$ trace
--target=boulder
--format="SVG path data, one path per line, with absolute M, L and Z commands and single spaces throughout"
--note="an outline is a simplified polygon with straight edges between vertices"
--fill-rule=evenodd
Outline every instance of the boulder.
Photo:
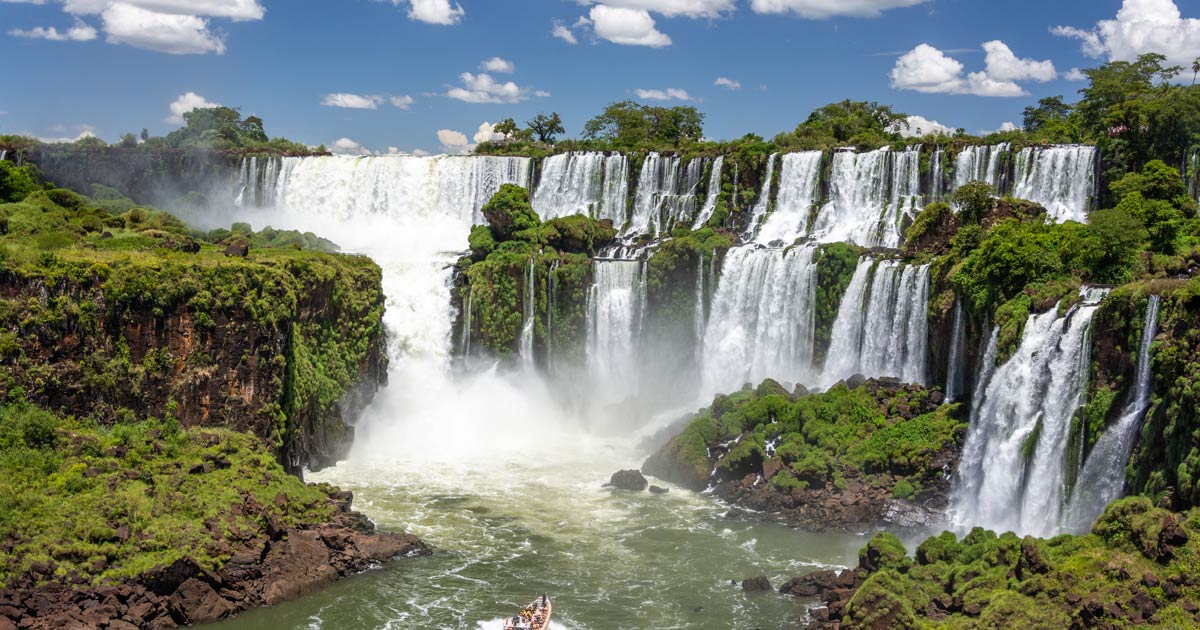
M 631 469 L 629 470 L 621 470 L 615 473 L 611 476 L 610 481 L 604 486 L 624 490 L 640 492 L 647 488 L 648 482 L 641 472 Z
M 650 485 L 648 489 L 650 493 L 655 494 L 665 494 L 669 492 L 669 489 L 665 488 L 655 485 Z
M 747 579 L 741 582 L 741 589 L 745 592 L 767 592 L 772 590 L 772 587 L 767 577 L 762 575 Z

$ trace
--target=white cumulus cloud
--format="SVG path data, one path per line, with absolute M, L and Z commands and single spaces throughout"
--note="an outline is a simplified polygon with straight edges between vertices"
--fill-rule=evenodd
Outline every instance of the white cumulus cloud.
M 1184 18 L 1174 0 L 1124 0 L 1114 19 L 1100 21 L 1089 30 L 1070 26 L 1058 26 L 1052 29 L 1053 34 L 1081 40 L 1083 52 L 1090 57 L 1106 59 L 1110 61 L 1133 61 L 1141 54 L 1154 52 L 1166 55 L 1168 64 L 1190 66 L 1194 59 L 1200 56 L 1200 19 L 1193 17 Z M 1197 5 L 1192 1 L 1190 5 L 1194 9 Z
M 726 12 L 732 12 L 735 8 L 735 0 L 580 0 L 580 4 L 601 4 L 613 7 L 639 10 L 657 13 L 667 17 L 683 16 L 697 18 L 701 17 L 714 18 Z
M 401 95 L 397 96 L 393 95 L 388 97 L 388 101 L 395 107 L 399 109 L 406 110 L 414 103 L 414 99 L 410 96 L 406 95 Z
M 173 124 L 183 124 L 185 121 L 182 114 L 198 109 L 204 109 L 222 106 L 219 103 L 211 102 L 194 92 L 188 92 L 181 95 L 168 105 L 171 115 L 164 119 L 165 122 Z
M 512 73 L 516 70 L 514 62 L 498 57 L 493 57 L 484 61 L 480 65 L 480 69 L 487 72 L 502 73 Z
M 472 147 L 469 143 L 465 134 L 457 131 L 446 129 L 437 130 L 437 137 L 443 148 L 447 153 L 460 154 L 469 152 Z
M 715 80 L 714 85 L 724 87 L 731 90 L 738 90 L 742 87 L 740 82 L 735 80 L 724 77 L 719 77 Z
M 349 93 L 332 93 L 324 96 L 321 102 L 323 106 L 354 109 L 367 109 L 376 110 L 378 106 L 384 102 L 384 97 L 376 95 L 360 95 Z
M 589 14 L 596 36 L 616 44 L 655 47 L 664 47 L 672 44 L 670 37 L 656 29 L 655 21 L 646 10 L 597 5 L 590 10 Z
M 521 87 L 512 81 L 504 82 L 497 81 L 487 73 L 474 74 L 469 72 L 463 72 L 459 77 L 462 85 L 458 87 L 450 87 L 445 96 L 469 103 L 515 103 L 527 100 L 529 89 Z
M 392 4 L 399 6 L 408 6 L 409 10 L 407 14 L 410 19 L 436 25 L 452 25 L 460 22 L 465 13 L 464 9 L 457 2 L 453 3 L 448 0 L 391 0 Z
M 926 93 L 967 94 L 982 96 L 1005 97 L 1024 96 L 1028 94 L 1016 81 L 1037 81 L 1042 82 L 1052 80 L 1057 74 L 1051 62 L 1018 58 L 1003 42 L 996 40 L 982 45 L 987 54 L 985 70 L 964 74 L 964 65 L 940 50 L 927 44 L 921 44 L 899 58 L 890 73 L 892 87 Z
M 1088 78 L 1086 74 L 1079 68 L 1072 68 L 1064 74 L 1064 78 L 1069 81 L 1086 81 Z
M 475 143 L 504 140 L 507 136 L 502 133 L 498 133 L 494 131 L 494 125 L 486 121 L 481 124 L 473 138 Z
M 552 36 L 562 40 L 572 45 L 578 44 L 578 40 L 572 30 L 560 22 L 555 21 L 551 32 Z
M 258 0 L 31 0 L 33 4 L 61 3 L 65 12 L 77 18 L 77 24 L 63 33 L 54 28 L 13 29 L 10 33 L 19 36 L 40 38 L 57 41 L 85 41 L 97 38 L 97 29 L 78 18 L 82 16 L 98 16 L 107 42 L 172 54 L 223 54 L 226 49 L 224 37 L 212 27 L 212 19 L 227 19 L 235 21 L 261 20 L 266 12 Z
M 331 153 L 343 155 L 356 155 L 360 156 L 371 155 L 371 151 L 358 142 L 346 137 L 343 137 L 336 140 L 327 147 Z
M 1021 128 L 1013 122 L 1007 121 L 1002 123 L 999 128 L 991 130 L 980 130 L 978 135 L 985 136 L 997 133 L 1016 131 Z
M 916 6 L 929 0 L 751 0 L 751 8 L 755 13 L 769 14 L 794 13 L 802 18 L 815 19 L 823 19 L 842 16 L 859 17 L 879 17 L 885 10 Z
M 53 41 L 90 41 L 96 39 L 97 31 L 94 27 L 76 18 L 75 24 L 66 30 L 61 32 L 55 27 L 36 27 L 28 30 L 14 29 L 9 31 L 11 35 L 20 37 L 45 39 Z
M 899 121 L 895 122 L 889 130 L 895 133 L 898 133 L 905 137 L 920 137 L 931 134 L 948 135 L 952 135 L 956 132 L 955 128 L 940 123 L 940 122 L 917 115 L 909 115 L 904 122 Z
M 686 101 L 691 100 L 691 96 L 684 90 L 676 88 L 667 88 L 665 89 L 638 89 L 634 91 L 638 98 L 648 100 L 679 100 Z

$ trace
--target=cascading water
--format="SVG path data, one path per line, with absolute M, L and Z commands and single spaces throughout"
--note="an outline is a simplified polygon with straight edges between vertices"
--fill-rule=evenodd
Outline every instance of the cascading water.
M 757 232 L 770 207 L 772 184 L 779 154 L 771 154 L 768 159 L 764 178 L 754 205 L 751 209 L 751 217 L 745 233 L 752 236 Z
M 595 218 L 612 220 L 615 227 L 619 229 L 624 225 L 626 216 L 626 200 L 628 185 L 628 161 L 624 155 L 595 152 L 572 152 L 546 157 L 541 164 L 541 175 L 532 199 L 534 209 L 542 220 L 578 214 Z
M 1002 143 L 995 145 L 982 145 L 966 147 L 956 156 L 954 187 L 956 189 L 973 181 L 983 181 L 993 186 L 998 194 L 1002 193 L 1005 184 L 1002 167 L 1002 162 L 1010 150 L 1010 143 Z
M 1108 503 L 1122 497 L 1126 479 L 1125 468 L 1136 441 L 1142 420 L 1149 406 L 1151 391 L 1151 345 L 1157 333 L 1160 296 L 1154 295 L 1149 297 L 1136 363 L 1137 375 L 1131 399 L 1116 422 L 1107 428 L 1092 448 L 1079 475 L 1063 520 L 1063 529 L 1069 533 L 1086 532 Z
M 931 160 L 931 167 L 929 193 L 929 198 L 931 202 L 941 201 L 944 195 L 944 168 L 943 164 L 945 157 L 945 151 L 940 147 L 936 147 Z
M 817 216 L 813 232 L 823 242 L 846 241 L 868 247 L 898 247 L 906 221 L 914 216 L 921 199 L 919 162 L 920 146 L 915 146 L 898 153 L 893 152 L 887 147 L 864 153 L 841 151 L 834 153 L 830 178 L 830 199 Z
M 947 402 L 955 402 L 965 389 L 966 360 L 965 345 L 965 329 L 966 323 L 964 319 L 961 301 L 956 298 L 954 309 L 951 338 L 947 366 L 947 376 L 945 388 L 945 398 Z
M 1069 220 L 1086 223 L 1088 211 L 1096 189 L 1096 161 L 1099 153 L 1097 147 L 1078 145 L 1060 145 L 1050 147 L 1024 148 L 1017 154 L 1012 195 L 1018 198 L 1030 200 L 1045 206 L 1049 216 L 1060 223 Z
M 685 174 L 679 156 L 661 156 L 657 153 L 649 153 L 644 160 L 638 182 L 631 218 L 622 235 L 628 237 L 647 235 L 655 236 L 663 233 L 684 218 L 691 218 L 695 210 L 695 190 L 699 183 L 701 164 L 697 159 L 690 162 Z
M 789 245 L 798 238 L 807 234 L 809 221 L 819 196 L 820 172 L 823 153 L 818 150 L 784 154 L 781 159 L 780 176 L 775 208 L 767 217 L 755 238 L 755 242 L 766 245 L 774 243 Z M 760 199 L 764 213 L 766 208 L 765 199 Z M 756 218 L 760 207 L 756 204 L 755 211 Z M 769 164 L 768 174 L 773 170 Z
M 711 170 L 706 192 L 706 197 L 705 202 L 692 225 L 693 230 L 701 228 L 711 219 L 717 205 L 721 189 L 721 176 L 724 163 L 724 156 L 718 156 L 712 163 Z
M 536 303 L 535 262 L 531 256 L 527 266 L 523 290 L 524 294 L 522 330 L 519 341 L 519 352 L 522 363 L 527 367 L 532 367 L 534 363 L 534 332 L 536 317 L 535 307 Z
M 782 250 L 747 246 L 730 250 L 726 256 L 719 284 L 711 302 L 709 319 L 704 338 L 703 394 L 710 396 L 714 393 L 735 390 L 748 382 L 755 383 L 768 377 L 795 382 L 809 382 L 812 378 L 812 365 L 814 322 L 815 283 L 814 246 L 803 246 Z
M 637 393 L 638 377 L 638 346 L 641 334 L 645 301 L 644 262 L 619 260 L 621 261 L 596 261 L 593 267 L 593 282 L 588 297 L 587 332 L 587 358 L 589 373 L 597 401 L 603 404 L 618 402 Z
M 907 382 L 924 383 L 927 358 L 927 338 L 928 266 L 904 266 L 894 261 L 875 262 L 868 258 L 861 258 L 843 297 L 831 335 L 831 342 L 822 378 L 828 384 L 858 373 L 871 377 L 891 376 Z
M 1010 359 L 987 375 L 997 347 L 995 333 L 983 363 L 973 402 L 969 433 L 960 462 L 953 512 L 956 524 L 963 529 L 975 526 L 1041 536 L 1057 532 L 1064 504 L 1065 455 L 1071 418 L 1080 405 L 1088 371 L 1091 320 L 1105 291 L 1084 289 L 1081 301 L 1060 316 L 1057 309 L 1028 317 L 1020 345 Z

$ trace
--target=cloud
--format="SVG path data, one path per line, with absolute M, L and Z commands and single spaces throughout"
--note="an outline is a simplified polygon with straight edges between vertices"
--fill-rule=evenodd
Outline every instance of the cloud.
M 27 30 L 13 29 L 8 32 L 12 35 L 20 37 L 45 39 L 53 41 L 90 41 L 96 39 L 97 33 L 96 28 L 76 18 L 75 24 L 64 32 L 60 32 L 54 27 L 37 27 Z
M 1109 61 L 1134 61 L 1141 54 L 1154 52 L 1166 55 L 1168 64 L 1190 66 L 1194 59 L 1200 56 L 1200 18 L 1184 18 L 1174 0 L 1125 0 L 1113 20 L 1100 20 L 1093 28 L 1087 30 L 1069 26 L 1056 26 L 1050 31 L 1057 35 L 1081 40 L 1084 54 L 1096 58 L 1105 58 Z
M 447 153 L 457 153 L 455 154 L 468 153 L 473 147 L 468 142 L 466 135 L 457 131 L 446 129 L 437 130 L 437 138 Z
M 998 129 L 990 130 L 980 130 L 979 135 L 985 136 L 997 133 L 1016 131 L 1021 128 L 1011 121 L 1003 122 Z
M 666 17 L 676 17 L 680 16 L 696 18 L 702 17 L 709 18 L 719 17 L 722 13 L 731 12 L 735 9 L 735 0 L 580 0 L 580 4 L 601 4 L 611 7 L 658 13 Z
M 1089 80 L 1087 76 L 1080 68 L 1072 68 L 1064 74 L 1063 78 L 1069 81 L 1084 81 Z
M 450 0 L 391 0 L 392 4 L 399 6 L 409 6 L 408 16 L 410 19 L 436 25 L 452 25 L 460 22 L 465 13 L 462 7 L 457 3 L 451 4 Z
M 43 137 L 37 136 L 36 139 L 43 143 L 49 144 L 70 143 L 91 137 L 97 137 L 92 126 L 85 124 L 75 126 L 81 130 L 79 134 L 73 137 L 68 136 L 60 137 Z M 65 131 L 65 127 L 61 125 L 55 125 L 49 130 L 59 133 Z
M 920 137 L 931 134 L 948 135 L 955 135 L 956 129 L 933 120 L 917 115 L 909 115 L 905 122 L 897 121 L 888 129 L 894 133 L 898 133 L 905 137 Z
M 676 88 L 667 88 L 665 89 L 638 89 L 634 91 L 638 98 L 648 100 L 677 100 L 686 101 L 691 100 L 691 96 L 684 90 Z
M 718 77 L 715 81 L 713 85 L 725 87 L 730 90 L 738 90 L 742 87 L 740 82 L 724 77 Z
M 479 64 L 481 69 L 487 72 L 502 73 L 506 73 L 510 74 L 515 72 L 515 64 L 508 60 L 498 57 L 493 57 Z
M 1051 62 L 1018 58 L 1003 42 L 996 40 L 982 45 L 987 54 L 986 70 L 964 74 L 964 65 L 940 50 L 927 44 L 921 44 L 899 58 L 890 73 L 892 87 L 925 93 L 968 94 L 981 96 L 1004 97 L 1025 96 L 1029 94 L 1015 81 L 1049 81 L 1057 75 Z
M 445 95 L 454 99 L 470 103 L 515 103 L 527 100 L 529 89 L 521 87 L 511 81 L 501 83 L 486 73 L 475 74 L 468 72 L 460 74 L 461 87 L 451 87 Z M 536 95 L 540 96 L 547 93 L 538 91 Z
M 555 21 L 551 32 L 552 36 L 562 40 L 572 45 L 578 44 L 578 41 L 574 34 L 571 30 L 559 21 Z
M 352 155 L 363 156 L 370 155 L 373 153 L 361 144 L 347 137 L 343 137 L 336 140 L 327 147 L 331 153 L 342 155 Z
M 992 40 L 982 45 L 986 53 L 986 72 L 990 78 L 1000 81 L 1026 81 L 1047 82 L 1057 78 L 1057 72 L 1052 62 L 1048 60 L 1040 61 L 1018 58 L 1004 42 L 997 40 Z
M 841 16 L 858 17 L 878 17 L 885 11 L 890 9 L 910 7 L 925 3 L 929 0 L 751 0 L 751 8 L 755 13 L 770 14 L 794 13 L 800 17 L 810 19 L 824 19 Z
M 664 47 L 672 44 L 670 37 L 656 29 L 654 20 L 646 10 L 596 5 L 590 10 L 589 14 L 596 36 L 616 44 L 655 47 Z
M 365 109 L 376 110 L 378 106 L 384 102 L 384 97 L 376 95 L 360 95 L 348 93 L 333 93 L 325 95 L 321 102 L 322 106 L 356 109 Z
M 397 96 L 389 96 L 388 100 L 390 104 L 399 109 L 406 110 L 414 103 L 414 99 L 410 96 L 406 95 L 401 95 Z
M 183 114 L 198 109 L 202 109 L 222 106 L 217 103 L 208 101 L 203 97 L 193 92 L 188 92 L 179 96 L 169 106 L 171 115 L 164 119 L 165 122 L 173 124 L 184 124 Z
M 494 125 L 485 121 L 481 125 L 473 137 L 475 143 L 504 140 L 508 137 L 506 134 L 494 132 Z
M 76 25 L 63 34 L 52 27 L 9 31 L 14 35 L 60 41 L 85 41 L 96 38 L 96 29 L 78 18 L 82 16 L 98 16 L 107 42 L 172 54 L 223 54 L 226 49 L 224 37 L 211 29 L 211 18 L 228 19 L 235 21 L 261 20 L 266 11 L 257 0 L 51 0 L 62 4 L 65 12 L 77 18 Z M 31 0 L 35 4 L 45 4 L 47 0 Z

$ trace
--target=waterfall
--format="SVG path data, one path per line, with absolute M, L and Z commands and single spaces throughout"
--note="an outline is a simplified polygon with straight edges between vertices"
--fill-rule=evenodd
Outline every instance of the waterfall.
M 548 288 L 547 295 L 545 344 L 546 348 L 546 371 L 553 374 L 554 362 L 553 347 L 552 343 L 554 326 L 553 314 L 557 304 L 557 281 L 556 272 L 560 265 L 560 260 L 552 260 L 547 273 L 547 282 Z
M 724 156 L 718 156 L 712 164 L 710 176 L 706 192 L 706 197 L 705 202 L 692 225 L 693 230 L 699 229 L 705 225 L 712 216 L 715 210 L 721 190 L 721 177 L 724 161 Z
M 945 388 L 945 401 L 954 402 L 959 397 L 965 386 L 965 322 L 963 315 L 961 301 L 956 298 L 955 302 Z
M 770 196 L 778 154 L 774 153 L 769 156 L 764 179 L 761 185 L 760 191 L 754 205 L 751 210 L 751 216 L 749 224 L 745 231 L 747 235 L 753 236 L 762 222 L 770 207 Z
M 830 347 L 827 353 L 825 371 L 827 380 L 842 378 L 855 374 L 859 370 L 863 328 L 866 312 L 864 308 L 864 302 L 871 279 L 871 273 L 874 268 L 874 261 L 867 257 L 861 257 L 843 297 L 831 333 Z
M 1054 533 L 1058 528 L 1064 500 L 1064 464 L 1071 418 L 1080 405 L 1088 373 L 1091 320 L 1104 291 L 1084 288 L 1082 301 L 1060 316 L 1057 309 L 1028 317 L 1018 349 L 1004 364 L 991 371 L 988 363 L 994 363 L 997 334 L 993 333 L 977 385 L 968 435 L 961 460 L 954 502 L 955 521 L 962 530 L 975 526 L 1042 536 Z
M 534 366 L 533 346 L 534 342 L 534 323 L 536 318 L 535 283 L 535 259 L 531 257 L 528 263 L 523 290 L 523 320 L 522 330 L 519 341 L 519 354 L 522 364 L 528 369 Z
M 983 145 L 966 147 L 956 156 L 954 185 L 955 189 L 973 181 L 983 181 L 993 186 L 998 194 L 1002 192 L 1004 182 L 1002 178 L 1001 165 L 1002 159 L 1010 150 L 1010 143 L 1001 143 L 993 146 Z
M 621 234 L 625 237 L 650 236 L 661 236 L 678 225 L 689 225 L 696 214 L 696 193 L 700 184 L 704 161 L 698 157 L 690 160 L 685 169 L 678 156 L 663 157 L 656 153 L 650 153 L 646 157 L 641 170 L 631 218 L 628 224 Z
M 931 168 L 929 198 L 931 202 L 941 201 L 943 197 L 944 180 L 943 167 L 943 161 L 945 157 L 945 152 L 940 146 L 935 148 L 931 161 Z
M 802 246 L 781 250 L 745 246 L 730 250 L 726 255 L 719 284 L 712 298 L 704 338 L 703 392 L 708 395 L 735 390 L 748 381 L 755 383 L 767 377 L 794 382 L 811 381 L 814 329 L 815 281 L 814 246 Z
M 472 304 L 474 292 L 474 286 L 467 291 L 467 296 L 462 319 L 463 323 L 462 333 L 460 339 L 460 345 L 459 352 L 461 356 L 465 357 L 469 356 L 470 351 L 472 320 Z
M 823 153 L 819 150 L 784 154 L 781 159 L 780 176 L 775 208 L 768 216 L 754 242 L 767 245 L 778 241 L 785 246 L 808 233 L 808 225 L 813 209 L 818 201 L 821 165 Z
M 479 210 L 504 182 L 527 186 L 531 166 L 529 158 L 453 156 L 426 157 L 398 156 L 374 157 L 282 157 L 272 188 L 252 197 L 243 195 L 243 208 L 237 215 L 277 227 L 320 232 L 348 251 L 369 253 L 383 269 L 383 283 L 388 302 L 384 320 L 391 340 L 393 383 L 411 383 L 413 388 L 428 387 L 447 370 L 452 347 L 451 276 L 457 253 L 466 250 L 470 225 L 481 220 Z M 233 185 L 244 187 L 256 177 L 241 178 Z M 469 332 L 461 342 L 469 349 Z M 245 173 L 252 172 L 247 162 Z
M 1122 497 L 1126 479 L 1125 468 L 1141 427 L 1141 422 L 1149 406 L 1151 390 L 1150 348 L 1157 333 L 1160 296 L 1151 295 L 1147 306 L 1136 363 L 1137 375 L 1131 399 L 1116 422 L 1107 428 L 1094 445 L 1081 471 L 1064 518 L 1064 529 L 1070 533 L 1086 532 L 1108 503 Z
M 869 247 L 876 246 L 896 247 L 899 243 L 898 216 L 899 207 L 892 207 L 889 191 L 896 171 L 888 167 L 901 162 L 889 160 L 893 155 L 888 147 L 869 152 L 838 151 L 833 155 L 830 179 L 829 201 L 818 214 L 813 231 L 822 242 L 845 241 Z M 907 165 L 909 151 L 902 162 Z
M 1185 167 L 1184 179 L 1188 186 L 1191 195 L 1200 202 L 1200 148 L 1193 148 L 1188 161 Z
M 636 393 L 639 378 L 637 349 L 641 334 L 645 303 L 645 276 L 644 263 L 639 261 L 598 261 L 593 262 L 593 283 L 589 290 L 587 310 L 587 363 L 599 403 L 614 403 Z
M 7 155 L 7 150 L 0 149 L 0 161 L 4 161 Z
M 547 157 L 542 162 L 541 175 L 532 199 L 534 209 L 543 220 L 579 214 L 598 219 L 610 219 L 619 230 L 625 222 L 628 179 L 628 161 L 624 155 L 595 152 L 571 152 Z
M 1051 218 L 1058 222 L 1071 220 L 1084 223 L 1096 188 L 1096 161 L 1099 153 L 1097 147 L 1078 145 L 1059 145 L 1050 147 L 1024 148 L 1017 154 L 1012 195 L 1043 205 Z

